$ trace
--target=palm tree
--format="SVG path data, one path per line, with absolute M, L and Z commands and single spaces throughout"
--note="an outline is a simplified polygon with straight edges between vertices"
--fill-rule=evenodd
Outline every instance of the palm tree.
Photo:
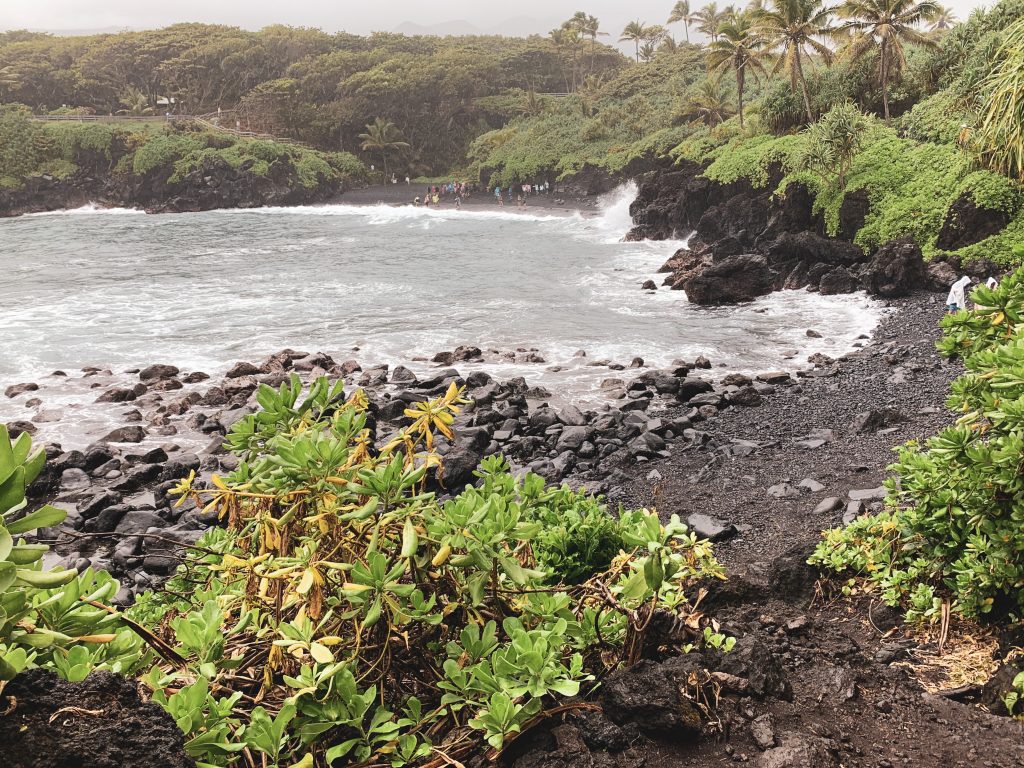
M 732 20 L 724 22 L 718 29 L 719 39 L 710 43 L 707 64 L 709 71 L 721 72 L 728 68 L 734 69 L 736 79 L 739 125 L 743 128 L 743 99 L 746 74 L 750 70 L 754 75 L 765 74 L 764 60 L 768 54 L 766 39 L 755 28 L 749 15 L 742 12 L 734 16 Z
M 379 152 L 382 158 L 385 181 L 387 178 L 387 159 L 388 153 L 398 150 L 406 149 L 411 146 L 402 139 L 401 133 L 393 123 L 378 116 L 372 124 L 366 124 L 366 133 L 360 134 L 358 138 L 362 139 L 361 150 L 372 152 Z
M 120 103 L 124 108 L 117 113 L 137 116 L 151 114 L 155 111 L 150 107 L 148 98 L 144 92 L 137 88 L 130 86 L 120 98 Z
M 537 116 L 543 113 L 547 107 L 547 103 L 543 97 L 539 96 L 537 92 L 532 89 L 526 92 L 522 104 L 518 107 L 517 112 L 522 115 L 532 117 Z
M 650 62 L 655 56 L 657 52 L 657 49 L 653 42 L 647 41 L 640 47 L 639 54 L 640 59 L 646 62 Z
M 1024 90 L 1024 18 L 1012 24 L 1003 31 L 1004 41 L 996 56 L 993 71 L 979 86 L 980 100 L 985 105 L 980 111 L 979 120 L 975 130 L 966 132 L 961 141 L 975 150 L 981 162 L 985 167 L 1019 181 L 1024 181 L 1024 101 L 1019 97 Z
M 651 28 L 644 22 L 638 20 L 629 23 L 623 30 L 618 42 L 625 42 L 630 41 L 635 43 L 635 53 L 636 61 L 639 62 L 640 58 L 640 44 L 648 40 Z
M 694 18 L 697 23 L 697 30 L 709 38 L 712 42 L 716 40 L 718 34 L 717 29 L 723 18 L 723 12 L 718 11 L 717 3 L 712 2 L 698 11 L 694 13 Z
M 708 77 L 697 86 L 696 92 L 691 94 L 683 106 L 683 117 L 691 116 L 701 120 L 712 127 L 723 122 L 732 114 L 731 109 L 722 91 L 720 77 Z
M 689 38 L 688 31 L 689 25 L 697 20 L 691 12 L 689 0 L 678 0 L 675 4 L 667 21 L 667 25 L 681 22 L 684 24 L 685 38 L 687 43 L 689 43 Z
M 580 31 L 583 36 L 590 39 L 590 73 L 593 74 L 594 63 L 596 52 L 596 40 L 598 36 L 607 37 L 608 33 L 600 31 L 600 23 L 597 17 L 590 15 L 586 15 L 580 24 Z
M 857 35 L 846 51 L 852 60 L 856 60 L 877 49 L 879 54 L 878 75 L 882 92 L 884 117 L 887 123 L 890 118 L 888 95 L 888 87 L 891 79 L 898 76 L 906 62 L 904 45 L 908 43 L 933 47 L 937 45 L 936 40 L 916 28 L 923 21 L 930 21 L 936 18 L 940 11 L 940 6 L 932 0 L 846 0 L 840 11 L 841 15 L 850 20 L 843 26 Z
M 792 92 L 796 92 L 798 83 L 801 90 L 808 121 L 813 122 L 814 118 L 811 108 L 802 63 L 803 57 L 809 57 L 808 49 L 818 53 L 827 63 L 831 62 L 833 55 L 831 50 L 816 38 L 830 36 L 833 32 L 830 23 L 834 8 L 825 6 L 822 0 L 771 0 L 771 8 L 757 12 L 756 21 L 757 28 L 768 37 L 768 47 L 772 49 L 781 48 L 781 54 L 773 70 L 773 74 L 784 66 L 789 70 Z
M 939 9 L 936 15 L 932 20 L 930 31 L 934 32 L 947 30 L 952 28 L 957 22 L 957 18 L 952 9 L 945 6 L 939 5 Z

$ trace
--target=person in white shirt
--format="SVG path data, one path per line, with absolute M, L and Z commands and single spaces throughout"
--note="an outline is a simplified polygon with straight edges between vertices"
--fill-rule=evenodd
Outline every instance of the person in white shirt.
M 972 279 L 968 276 L 963 276 L 958 281 L 953 284 L 947 297 L 947 311 L 952 313 L 962 309 L 966 309 L 966 288 L 972 284 Z

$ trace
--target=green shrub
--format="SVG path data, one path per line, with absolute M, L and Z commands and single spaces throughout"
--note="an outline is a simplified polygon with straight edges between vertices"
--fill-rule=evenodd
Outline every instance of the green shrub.
M 188 753 L 207 765 L 231 765 L 245 748 L 281 765 L 311 759 L 314 752 L 333 765 L 383 761 L 397 767 L 418 762 L 437 744 L 453 758 L 479 751 L 482 742 L 498 748 L 530 719 L 567 697 L 585 694 L 597 674 L 640 657 L 653 612 L 690 618 L 694 630 L 679 637 L 649 638 L 659 645 L 730 647 L 733 643 L 693 612 L 687 591 L 698 579 L 722 576 L 708 543 L 700 541 L 675 519 L 663 525 L 655 513 L 641 510 L 612 519 L 600 502 L 565 488 L 548 488 L 538 476 L 513 477 L 504 458 L 488 457 L 477 472 L 481 482 L 442 502 L 425 489 L 430 475 L 444 472 L 434 448 L 435 434 L 452 438 L 451 425 L 462 401 L 458 387 L 407 411 L 411 424 L 373 452 L 368 439 L 366 396 L 358 391 L 344 400 L 341 386 L 319 378 L 305 395 L 297 376 L 275 390 L 263 385 L 256 395 L 262 410 L 239 421 L 226 440 L 240 460 L 237 470 L 202 490 L 188 477 L 176 490 L 185 497 L 201 498 L 228 526 L 208 532 L 163 593 L 143 596 L 132 610 L 133 618 L 148 625 L 160 622 L 188 666 L 170 673 L 155 665 L 144 679 L 186 733 Z
M 61 160 L 72 163 L 77 162 L 79 151 L 84 150 L 103 154 L 108 160 L 112 159 L 112 150 L 116 138 L 122 135 L 122 131 L 114 126 L 93 122 L 88 123 L 59 122 L 45 124 L 45 137 L 54 144 L 50 154 Z
M 967 617 L 1024 616 L 1024 493 L 1019 471 L 1024 459 L 1024 281 L 1023 268 L 1005 278 L 995 290 L 980 286 L 971 294 L 976 308 L 959 312 L 941 321 L 945 332 L 939 347 L 945 356 L 962 356 L 968 372 L 953 384 L 948 407 L 962 414 L 956 423 L 920 445 L 913 441 L 898 450 L 898 460 L 890 468 L 896 475 L 886 483 L 889 493 L 886 511 L 874 517 L 862 517 L 847 527 L 827 531 L 810 562 L 838 571 L 855 573 L 879 590 L 885 603 L 906 607 L 908 618 L 933 621 L 940 617 L 942 602 L 948 600 L 953 610 Z
M 959 139 L 963 126 L 973 119 L 963 107 L 962 103 L 951 91 L 943 90 L 919 102 L 907 113 L 900 118 L 899 122 L 907 137 L 916 141 L 925 141 L 946 144 L 955 144 Z
M 40 146 L 40 132 L 38 126 L 31 120 L 29 111 L 21 106 L 0 105 L 0 180 L 4 180 L 4 186 L 17 186 L 36 169 L 42 158 Z
M 34 666 L 48 666 L 69 680 L 81 680 L 96 667 L 127 672 L 142 658 L 139 638 L 123 627 L 115 614 L 91 604 L 113 599 L 119 586 L 108 574 L 87 569 L 82 575 L 73 570 L 42 570 L 42 557 L 49 547 L 25 541 L 23 535 L 55 526 L 65 519 L 66 511 L 49 506 L 27 513 L 26 489 L 44 467 L 45 455 L 42 449 L 32 452 L 29 435 L 24 433 L 11 442 L 6 426 L 0 424 L 0 688 L 22 670 Z
M 134 154 L 132 170 L 137 175 L 144 175 L 159 168 L 171 168 L 175 163 L 189 155 L 200 152 L 209 146 L 205 135 L 192 133 L 167 133 L 147 139 L 137 147 Z

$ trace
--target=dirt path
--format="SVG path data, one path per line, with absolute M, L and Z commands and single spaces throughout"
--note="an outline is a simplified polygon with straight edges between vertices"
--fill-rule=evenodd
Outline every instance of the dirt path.
M 978 703 L 963 703 L 928 693 L 908 667 L 909 660 L 938 658 L 937 647 L 904 629 L 895 612 L 868 600 L 826 599 L 816 572 L 804 563 L 824 528 L 840 524 L 851 492 L 880 486 L 895 445 L 931 434 L 953 418 L 943 405 L 950 381 L 960 373 L 959 364 L 942 359 L 934 348 L 942 308 L 937 297 L 927 295 L 899 301 L 863 349 L 764 399 L 761 407 L 729 409 L 695 427 L 708 433 L 708 444 L 661 461 L 624 468 L 612 479 L 614 499 L 629 506 L 655 504 L 663 515 L 704 513 L 740 530 L 716 547 L 730 580 L 712 588 L 702 606 L 745 646 L 763 650 L 735 662 L 750 680 L 777 663 L 788 685 L 784 691 L 760 697 L 723 688 L 719 712 L 721 735 L 691 745 L 637 746 L 614 756 L 614 764 L 704 767 L 747 763 L 765 768 L 940 768 L 974 767 L 1005 768 L 1024 765 L 1024 724 L 988 713 Z M 859 413 L 888 409 L 892 423 L 858 432 L 854 424 Z M 932 690 L 954 688 L 958 680 L 931 674 Z M 968 658 L 968 666 L 989 663 L 982 653 Z M 969 647 L 953 641 L 947 656 Z M 830 497 L 841 499 L 841 505 L 821 504 Z

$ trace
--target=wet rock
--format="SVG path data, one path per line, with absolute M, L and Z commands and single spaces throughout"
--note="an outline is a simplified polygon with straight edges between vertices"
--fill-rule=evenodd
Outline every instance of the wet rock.
M 139 372 L 139 377 L 142 382 L 158 381 L 164 379 L 169 379 L 177 376 L 181 371 L 174 365 L 154 364 L 143 369 Z
M 791 377 L 789 373 L 784 371 L 777 371 L 761 373 L 756 375 L 757 380 L 767 384 L 774 385 L 784 384 L 790 381 Z
M 641 288 L 642 290 L 657 291 L 657 284 L 653 280 L 649 279 L 642 284 Z
M 832 295 L 847 294 L 855 292 L 859 287 L 856 279 L 845 266 L 837 266 L 821 277 L 818 286 L 819 293 L 822 295 Z
M 121 499 L 120 494 L 108 490 L 96 493 L 80 501 L 77 506 L 77 510 L 84 519 L 88 519 L 94 517 L 100 513 L 103 509 L 120 503 Z
M 91 486 L 92 481 L 83 469 L 77 468 L 69 468 L 64 470 L 61 476 L 60 488 L 61 492 L 76 492 L 84 490 Z
M 91 471 L 111 461 L 119 453 L 107 445 L 97 444 L 87 448 L 84 455 L 84 469 Z
M 39 384 L 28 382 L 30 383 L 22 383 L 9 386 L 5 389 L 5 396 L 9 398 L 13 398 L 26 392 L 39 391 Z
M 87 467 L 85 456 L 81 451 L 75 450 L 59 454 L 50 464 L 60 472 L 70 468 L 86 469 Z
M 592 434 L 592 429 L 585 426 L 567 426 L 560 434 L 556 443 L 556 450 L 560 451 L 580 449 L 584 442 L 589 440 Z
M 927 283 L 927 275 L 920 248 L 910 237 L 900 239 L 883 244 L 862 271 L 860 277 L 862 286 L 869 294 L 886 298 L 894 298 L 907 295 L 914 290 L 924 288 Z
M 263 372 L 259 367 L 249 362 L 238 362 L 227 371 L 224 378 L 234 379 L 246 376 L 256 376 Z
M 202 371 L 195 371 L 188 374 L 181 379 L 182 382 L 186 384 L 193 384 L 208 380 L 210 376 Z
M 15 439 L 25 432 L 31 435 L 36 433 L 37 429 L 35 425 L 28 421 L 18 420 L 19 421 L 7 422 L 7 428 L 8 434 L 11 439 Z
M 701 718 L 699 712 L 689 699 L 681 695 L 679 687 L 671 673 L 651 660 L 643 660 L 632 667 L 617 670 L 607 677 L 600 691 L 600 701 L 604 712 L 612 722 L 621 725 L 633 723 L 650 736 L 677 741 L 693 741 L 700 737 L 701 729 Z
M 757 254 L 743 254 L 728 257 L 718 262 L 714 262 L 699 274 L 683 282 L 682 286 L 691 302 L 702 305 L 715 305 L 745 302 L 766 294 L 772 291 L 775 276 L 769 267 L 765 257 Z
M 676 399 L 682 403 L 688 403 L 695 398 L 703 394 L 712 392 L 714 386 L 707 380 L 695 377 L 687 377 L 679 381 Z
M 121 427 L 113 430 L 101 439 L 101 442 L 114 443 L 138 443 L 145 439 L 146 431 L 143 427 L 136 425 Z
M 731 404 L 747 407 L 755 407 L 761 405 L 762 399 L 760 393 L 752 386 L 747 386 L 729 395 L 728 399 Z
M 415 385 L 417 382 L 417 377 L 411 370 L 403 366 L 399 365 L 391 372 L 391 382 L 395 384 L 408 385 Z
M 146 393 L 147 389 L 145 384 L 139 383 L 130 388 L 112 388 L 103 393 L 95 402 L 100 402 L 118 403 L 132 401 Z

